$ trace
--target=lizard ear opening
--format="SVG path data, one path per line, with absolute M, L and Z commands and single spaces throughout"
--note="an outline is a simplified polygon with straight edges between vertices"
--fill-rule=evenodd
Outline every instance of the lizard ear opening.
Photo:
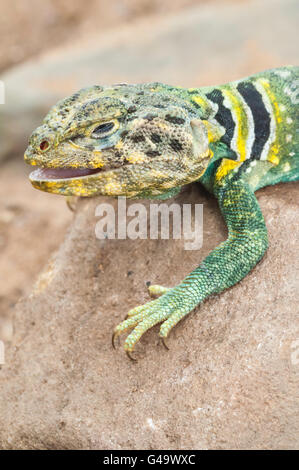
M 206 127 L 200 119 L 192 119 L 190 123 L 193 139 L 193 156 L 196 161 L 206 155 L 209 149 L 208 131 Z

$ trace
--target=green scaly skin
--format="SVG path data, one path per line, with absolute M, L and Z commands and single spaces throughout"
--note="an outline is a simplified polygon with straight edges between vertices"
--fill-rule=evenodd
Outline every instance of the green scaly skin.
M 267 229 L 254 192 L 264 186 L 281 182 L 295 181 L 299 180 L 298 133 L 299 68 L 289 66 L 260 73 L 245 79 L 219 86 L 196 89 L 187 89 L 156 83 L 133 85 L 120 84 L 108 87 L 97 86 L 84 89 L 61 101 L 50 110 L 42 125 L 33 132 L 25 156 L 25 161 L 40 168 L 29 175 L 34 188 L 67 196 L 86 196 L 107 195 L 117 197 L 161 199 L 170 197 L 179 192 L 182 186 L 195 181 L 202 183 L 217 199 L 228 228 L 228 238 L 208 255 L 196 269 L 174 288 L 151 286 L 150 292 L 161 297 L 130 310 L 128 317 L 115 328 L 113 339 L 128 330 L 132 330 L 125 340 L 124 347 L 129 356 L 143 333 L 156 324 L 162 322 L 159 334 L 164 340 L 176 324 L 210 294 L 218 293 L 240 281 L 262 258 L 268 246 Z

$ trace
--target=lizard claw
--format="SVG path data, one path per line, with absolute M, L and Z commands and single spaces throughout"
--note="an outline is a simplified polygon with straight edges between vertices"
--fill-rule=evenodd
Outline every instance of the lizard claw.
M 115 342 L 115 338 L 118 337 L 118 343 L 119 341 L 119 336 L 115 330 L 112 336 L 112 345 L 113 349 L 117 350 L 116 349 Z
M 144 305 L 135 308 L 129 311 L 128 318 L 120 323 L 116 328 L 112 340 L 113 347 L 115 338 L 127 331 L 131 330 L 124 343 L 124 348 L 128 356 L 132 360 L 136 360 L 131 355 L 136 345 L 145 332 L 157 324 L 162 323 L 159 334 L 164 347 L 169 351 L 169 348 L 165 341 L 168 336 L 171 329 L 186 315 L 194 308 L 194 301 L 190 302 L 188 297 L 182 296 L 180 290 L 176 288 L 171 289 L 159 287 L 153 290 L 158 291 L 162 294 L 159 299 L 153 300 Z
M 170 349 L 166 343 L 166 341 L 164 337 L 161 337 L 161 341 L 163 345 L 166 350 L 170 350 Z
M 126 351 L 126 353 L 130 360 L 134 362 L 138 362 L 137 359 L 132 356 L 130 351 Z

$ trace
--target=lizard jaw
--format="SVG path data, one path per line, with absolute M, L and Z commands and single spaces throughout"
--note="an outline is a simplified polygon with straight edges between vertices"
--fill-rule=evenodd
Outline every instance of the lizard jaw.
M 59 194 L 66 196 L 75 196 L 90 197 L 96 195 L 105 195 L 116 196 L 123 195 L 121 188 L 121 183 L 122 179 L 119 172 L 129 165 L 112 169 L 100 168 L 40 168 L 30 173 L 29 179 L 34 188 L 47 192 Z

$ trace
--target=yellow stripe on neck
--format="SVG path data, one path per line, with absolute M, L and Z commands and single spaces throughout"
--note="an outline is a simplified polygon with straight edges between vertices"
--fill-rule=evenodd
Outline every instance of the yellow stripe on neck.
M 242 104 L 232 91 L 227 89 L 222 90 L 224 96 L 228 99 L 231 105 L 231 108 L 236 125 L 236 129 L 234 135 L 236 136 L 235 149 L 234 149 L 239 156 L 239 161 L 244 161 L 246 158 L 246 140 L 248 136 L 248 125 L 246 112 L 243 108 Z
M 238 161 L 226 159 L 223 159 L 220 165 L 217 170 L 215 177 L 216 177 L 216 181 L 219 181 L 226 176 L 229 172 L 235 168 L 240 165 L 240 162 Z

